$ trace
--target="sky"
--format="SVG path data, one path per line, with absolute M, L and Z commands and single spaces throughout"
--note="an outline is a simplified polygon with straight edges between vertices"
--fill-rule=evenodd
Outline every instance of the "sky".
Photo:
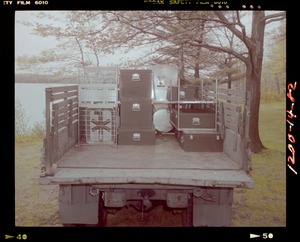
M 21 22 L 25 21 L 29 21 L 42 23 L 42 21 L 46 23 L 50 20 L 42 20 L 33 15 L 38 11 L 16 11 L 15 14 L 15 57 L 25 55 L 29 56 L 34 55 L 38 55 L 42 51 L 48 49 L 54 48 L 58 42 L 53 38 L 49 37 L 45 38 L 35 35 L 33 35 L 30 27 L 24 26 Z M 117 64 L 138 56 L 145 50 L 141 49 L 137 49 L 127 54 L 123 54 L 120 52 L 118 52 L 114 55 L 106 55 L 105 58 L 102 58 L 102 65 L 107 65 L 113 63 Z M 251 18 L 243 19 L 243 22 L 248 28 L 247 32 L 250 33 Z M 269 25 L 268 28 L 276 27 L 277 22 L 274 22 L 274 24 Z M 52 11 L 52 13 L 58 16 L 61 11 Z M 16 70 L 18 73 L 17 66 L 16 66 Z M 269 43 L 266 40 L 265 43 Z
M 40 37 L 32 34 L 31 29 L 28 27 L 21 24 L 20 22 L 27 21 L 41 21 L 34 17 L 33 13 L 35 12 L 33 11 L 16 11 L 15 14 L 15 54 L 16 56 L 27 55 L 36 55 L 41 51 L 46 49 L 51 48 L 56 46 L 55 39 L 45 38 Z
M 55 48 L 58 42 L 52 37 L 44 38 L 33 34 L 31 27 L 26 26 L 21 23 L 25 21 L 37 22 L 42 23 L 42 20 L 35 17 L 36 11 L 16 11 L 15 16 L 15 57 L 25 55 L 29 56 L 34 55 L 38 55 L 42 51 L 53 48 Z M 105 55 L 105 58 L 101 59 L 103 66 L 113 63 L 117 64 L 133 58 L 137 58 L 143 51 L 143 49 L 136 49 L 127 54 L 124 54 L 120 52 L 116 52 L 116 54 L 112 55 Z M 52 11 L 52 15 L 59 15 L 61 11 Z M 44 20 L 45 23 L 50 23 L 46 20 Z M 19 71 L 16 69 L 17 73 Z

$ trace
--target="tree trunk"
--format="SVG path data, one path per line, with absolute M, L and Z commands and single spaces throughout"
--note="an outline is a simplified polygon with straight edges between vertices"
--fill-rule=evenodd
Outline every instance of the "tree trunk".
M 281 91 L 280 90 L 280 85 L 278 75 L 276 75 L 276 84 L 277 88 L 277 92 L 279 95 Z
M 180 51 L 180 56 L 179 60 L 180 62 L 179 75 L 179 79 L 183 81 L 185 80 L 184 71 L 184 48 L 183 50 L 184 46 L 185 45 L 181 44 Z
M 259 153 L 265 148 L 262 143 L 260 138 L 259 131 L 259 108 L 260 104 L 261 84 L 261 76 L 263 56 L 264 35 L 265 25 L 265 21 L 261 20 L 264 18 L 264 11 L 254 11 L 253 14 L 251 39 L 254 41 L 254 45 L 252 45 L 252 48 L 249 48 L 249 55 L 248 60 L 246 63 L 246 88 L 250 93 L 251 104 L 250 105 L 250 125 L 249 129 L 251 145 L 251 151 L 255 153 Z
M 227 76 L 228 82 L 228 86 L 227 84 L 228 89 L 231 89 L 232 87 L 232 74 L 231 70 L 232 66 L 232 58 L 231 60 L 230 55 L 228 61 L 227 66 L 227 70 L 228 72 Z
M 195 70 L 194 73 L 194 77 L 195 79 L 199 79 L 200 77 L 200 67 L 199 63 L 195 63 L 194 70 Z

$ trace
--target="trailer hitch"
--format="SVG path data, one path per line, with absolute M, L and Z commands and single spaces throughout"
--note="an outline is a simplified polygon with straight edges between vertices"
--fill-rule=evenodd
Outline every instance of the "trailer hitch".
M 137 192 L 137 195 L 142 198 L 141 201 L 139 201 L 135 204 L 134 205 L 137 210 L 142 212 L 146 211 L 150 211 L 153 207 L 153 205 L 151 201 L 150 202 L 150 197 L 153 197 L 155 195 L 155 191 L 154 191 L 150 189 L 145 189 Z

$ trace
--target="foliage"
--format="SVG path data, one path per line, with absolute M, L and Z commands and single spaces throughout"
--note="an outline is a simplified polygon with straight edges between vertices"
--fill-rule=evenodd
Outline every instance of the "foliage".
M 31 142 L 35 140 L 42 140 L 45 135 L 45 125 L 41 122 L 36 122 L 33 128 L 31 130 L 28 126 L 28 119 L 25 112 L 19 99 L 16 99 L 15 106 L 15 142 L 18 143 L 26 143 Z
M 279 102 L 285 100 L 286 100 L 286 98 L 285 93 L 278 93 L 270 91 L 263 91 L 261 94 L 261 103 L 268 103 Z
M 105 39 L 105 34 L 100 31 L 106 27 L 101 25 L 101 17 L 99 12 L 85 11 L 69 11 L 67 12 L 61 12 L 59 17 L 53 17 L 52 13 L 42 12 L 38 12 L 36 15 L 41 21 L 37 23 L 24 22 L 23 24 L 32 28 L 34 34 L 42 37 L 53 38 L 58 42 L 56 48 L 43 51 L 37 56 L 21 56 L 17 57 L 17 63 L 21 70 L 30 70 L 36 73 L 42 72 L 43 73 L 59 74 L 61 75 L 66 73 L 71 74 L 76 73 L 76 68 L 79 66 L 95 65 L 100 66 L 100 53 L 111 53 L 110 49 L 101 44 L 108 42 Z M 42 21 L 47 18 L 48 22 Z
M 262 83 L 262 94 L 267 98 L 274 95 L 275 92 L 277 95 L 281 95 L 285 92 L 286 74 L 286 22 L 282 21 L 279 26 L 279 27 L 275 29 L 272 33 L 273 38 L 267 46 L 270 50 L 266 56 L 265 60 L 263 64 Z
M 188 78 L 192 75 L 196 78 L 203 77 L 207 78 L 210 72 L 217 67 L 219 61 L 223 62 L 224 56 L 207 50 L 201 47 L 198 43 L 213 43 L 215 38 L 219 41 L 220 30 L 225 27 L 215 26 L 213 13 L 208 11 L 71 11 L 63 12 L 56 18 L 50 13 L 40 12 L 35 15 L 41 20 L 45 20 L 38 23 L 22 23 L 33 28 L 33 33 L 39 36 L 56 39 L 59 43 L 55 49 L 50 49 L 42 52 L 37 56 L 20 56 L 16 58 L 21 70 L 50 72 L 58 74 L 75 72 L 74 67 L 92 65 L 96 66 L 101 65 L 101 55 L 114 53 L 118 50 L 126 53 L 130 51 L 139 49 L 143 52 L 142 56 L 134 57 L 120 65 L 126 68 L 146 67 L 155 64 L 176 64 L 182 73 L 182 79 L 186 73 Z M 55 63 L 59 63 L 59 69 L 55 70 Z
M 43 140 L 43 139 L 45 136 L 45 128 L 43 124 L 37 122 L 31 130 L 26 133 L 26 135 L 19 135 L 15 134 L 15 143 L 28 143 L 39 140 Z
M 28 135 L 28 117 L 27 117 L 20 101 L 18 98 L 16 98 L 15 103 L 15 132 L 16 136 L 20 136 L 20 137 Z

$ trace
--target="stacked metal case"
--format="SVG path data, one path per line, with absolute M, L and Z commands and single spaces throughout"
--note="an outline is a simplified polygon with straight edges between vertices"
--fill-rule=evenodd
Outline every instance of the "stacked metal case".
M 182 84 L 180 83 L 177 87 L 173 86 L 168 89 L 168 98 L 171 102 L 171 122 L 176 130 L 176 136 L 179 143 L 183 150 L 193 152 L 218 152 L 222 151 L 223 145 L 223 141 L 217 128 L 217 104 L 216 100 L 217 90 L 217 82 L 215 88 L 216 89 L 204 88 L 203 83 L 202 85 Z
M 85 67 L 80 69 L 79 74 L 79 107 L 80 123 L 79 127 L 80 141 L 92 144 L 117 144 L 118 112 L 118 69 L 114 67 Z
M 151 95 L 152 95 L 152 70 L 126 69 L 128 70 L 120 70 L 120 85 L 119 96 L 121 105 L 120 106 L 120 126 L 118 132 L 118 144 L 123 145 L 155 145 L 155 129 L 153 125 L 153 112 Z

